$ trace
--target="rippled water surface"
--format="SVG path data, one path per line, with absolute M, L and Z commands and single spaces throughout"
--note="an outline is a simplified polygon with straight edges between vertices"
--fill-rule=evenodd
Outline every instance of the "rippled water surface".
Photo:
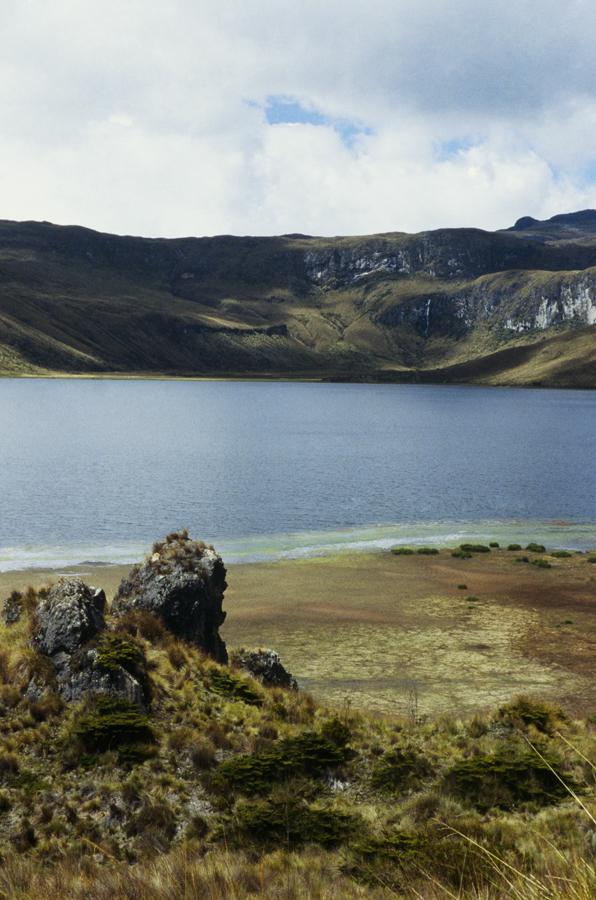
M 234 382 L 1 379 L 0 385 L 0 568 L 90 560 L 133 560 L 149 541 L 176 527 L 188 526 L 194 534 L 216 542 L 238 559 L 317 553 L 341 546 L 389 545 L 397 540 L 449 540 L 461 534 L 507 536 L 544 533 L 556 544 L 583 547 L 596 545 L 596 392 L 500 389 L 470 387 Z

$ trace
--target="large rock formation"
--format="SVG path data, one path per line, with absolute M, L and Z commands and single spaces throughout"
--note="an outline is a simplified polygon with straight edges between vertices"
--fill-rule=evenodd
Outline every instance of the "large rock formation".
M 226 570 L 222 560 L 211 545 L 190 539 L 187 531 L 168 535 L 164 541 L 155 544 L 152 552 L 141 566 L 137 566 L 122 580 L 112 605 L 113 615 L 121 615 L 130 610 L 145 610 L 159 617 L 168 629 L 181 638 L 195 644 L 218 662 L 226 663 L 228 658 L 225 644 L 219 634 L 219 628 L 226 616 L 222 609 L 223 596 L 226 588 Z
M 134 644 L 106 631 L 104 616 L 106 600 L 104 591 L 89 587 L 79 578 L 62 579 L 39 602 L 35 610 L 32 645 L 42 654 L 48 657 L 53 666 L 58 691 L 65 700 L 74 701 L 89 693 L 113 695 L 143 707 L 148 699 L 147 684 L 144 678 L 144 658 Z M 45 686 L 32 679 L 28 689 L 28 696 L 35 699 L 43 693 Z

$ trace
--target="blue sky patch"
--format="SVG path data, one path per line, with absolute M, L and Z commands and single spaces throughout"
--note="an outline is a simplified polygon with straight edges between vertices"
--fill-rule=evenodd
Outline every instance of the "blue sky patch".
M 464 152 L 470 149 L 475 144 L 472 138 L 466 136 L 453 138 L 436 144 L 435 149 L 435 154 L 438 160 L 445 161 L 453 158 L 463 151 Z
M 265 113 L 266 120 L 270 125 L 287 124 L 306 124 L 331 127 L 338 133 L 346 146 L 352 147 L 358 136 L 373 134 L 372 129 L 358 122 L 327 116 L 314 108 L 305 106 L 291 96 L 277 95 L 269 95 L 263 108 Z

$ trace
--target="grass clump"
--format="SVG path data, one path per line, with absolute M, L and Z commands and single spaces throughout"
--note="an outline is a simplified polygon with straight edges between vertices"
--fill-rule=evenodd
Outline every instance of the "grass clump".
M 551 735 L 567 720 L 561 708 L 547 702 L 523 695 L 502 706 L 497 713 L 497 720 L 519 729 L 526 729 L 531 726 L 544 734 Z
M 553 760 L 546 762 L 536 755 L 514 748 L 503 748 L 492 754 L 484 754 L 465 759 L 455 764 L 445 777 L 445 788 L 481 811 L 488 811 L 494 808 L 510 810 L 522 804 L 530 803 L 541 806 L 557 803 L 568 795 L 563 774 L 557 762 Z
M 415 749 L 407 747 L 393 749 L 385 754 L 374 767 L 371 776 L 371 783 L 374 788 L 387 792 L 393 792 L 417 785 L 422 779 L 431 775 L 433 771 L 432 767 L 425 757 L 421 756 Z
M 532 542 L 527 545 L 525 549 L 531 552 L 536 553 L 544 553 L 546 549 L 544 545 Z
M 152 755 L 151 746 L 156 740 L 154 733 L 147 715 L 140 711 L 138 707 L 124 700 L 108 696 L 100 696 L 89 702 L 87 708 L 80 712 L 73 724 L 71 734 L 87 756 L 92 757 L 107 751 L 116 750 L 123 762 L 135 762 Z
M 235 790 L 248 795 L 264 793 L 270 790 L 272 784 L 301 776 L 317 777 L 329 770 L 335 769 L 347 760 L 349 753 L 345 747 L 341 747 L 319 734 L 312 732 L 305 732 L 300 735 L 282 740 L 271 748 L 260 753 L 240 755 L 220 763 L 212 781 L 216 787 Z
M 396 546 L 396 547 L 391 548 L 391 553 L 394 555 L 413 555 L 415 551 L 409 547 Z
M 249 705 L 256 706 L 262 706 L 264 699 L 262 694 L 245 679 L 237 676 L 225 669 L 213 669 L 210 675 L 209 684 L 212 690 L 230 700 L 238 700 Z
M 490 553 L 490 547 L 486 545 L 478 544 L 466 543 L 461 545 L 460 545 L 459 549 L 464 552 L 471 553 L 471 554 L 478 553 Z

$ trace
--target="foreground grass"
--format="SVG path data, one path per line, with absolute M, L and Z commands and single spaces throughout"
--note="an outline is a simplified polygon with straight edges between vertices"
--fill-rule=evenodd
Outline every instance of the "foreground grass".
M 307 693 L 264 688 L 242 672 L 215 664 L 192 647 L 171 637 L 153 617 L 133 615 L 113 625 L 110 641 L 101 649 L 108 665 L 118 661 L 145 673 L 151 701 L 147 713 L 90 700 L 66 708 L 54 692 L 48 664 L 28 647 L 29 617 L 0 631 L 0 898 L 125 898 L 366 897 L 575 898 L 585 900 L 595 893 L 596 731 L 593 719 L 571 720 L 563 711 L 541 700 L 519 697 L 487 714 L 464 718 L 448 715 L 421 720 L 413 704 L 407 717 L 373 716 L 345 707 L 333 710 L 320 706 Z M 32 678 L 44 691 L 34 700 L 25 694 Z M 34 611 L 36 596 L 30 591 L 25 606 Z

